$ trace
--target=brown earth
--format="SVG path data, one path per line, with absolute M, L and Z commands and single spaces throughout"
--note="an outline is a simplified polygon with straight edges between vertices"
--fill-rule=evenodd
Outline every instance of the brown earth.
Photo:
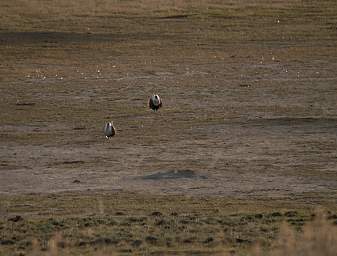
M 321 251 L 336 244 L 337 170 L 337 1 L 263 0 L 252 1 L 180 0 L 170 1 L 158 0 L 122 1 L 97 0 L 57 1 L 27 0 L 1 0 L 0 8 L 0 255 L 192 255 L 247 255 L 247 250 L 257 242 L 268 249 L 277 236 L 281 223 L 286 222 L 299 231 L 315 217 L 315 208 L 323 207 L 327 213 L 329 228 L 316 227 L 324 243 L 302 239 L 305 250 L 310 251 L 310 243 Z M 152 93 L 157 93 L 163 98 L 163 107 L 156 114 L 148 109 L 147 101 Z M 104 123 L 113 119 L 118 134 L 108 141 L 103 133 Z M 298 249 L 280 255 L 297 255 Z M 296 236 L 289 241 L 296 245 Z
M 337 105 L 336 101 L 337 83 L 337 1 L 172 1 L 90 1 L 33 1 L 1 1 L 0 6 L 0 109 L 0 193 L 18 193 L 96 190 L 118 190 L 168 194 L 242 196 L 266 196 L 285 197 L 310 192 L 337 197 Z M 159 93 L 163 100 L 163 108 L 156 114 L 147 109 L 147 99 L 153 93 Z M 104 123 L 113 119 L 118 134 L 112 139 L 106 141 L 102 131 Z

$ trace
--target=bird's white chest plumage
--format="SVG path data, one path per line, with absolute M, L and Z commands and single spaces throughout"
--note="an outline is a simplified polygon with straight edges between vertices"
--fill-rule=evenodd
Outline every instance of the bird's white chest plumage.
M 151 96 L 149 100 L 149 106 L 152 110 L 156 111 L 162 106 L 162 102 L 160 97 L 158 96 L 160 95 L 155 94 Z
M 107 124 L 106 122 L 104 129 L 104 133 L 107 139 L 108 138 L 109 138 L 115 135 L 115 129 L 112 123 L 113 122 L 108 122 Z
M 151 97 L 151 98 L 153 105 L 157 107 L 157 105 L 158 107 L 160 103 L 160 99 L 159 96 L 155 95 Z

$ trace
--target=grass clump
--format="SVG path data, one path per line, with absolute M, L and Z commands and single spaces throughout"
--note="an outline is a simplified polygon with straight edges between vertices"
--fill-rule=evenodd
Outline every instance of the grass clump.
M 283 222 L 280 228 L 279 233 L 276 239 L 268 249 L 264 249 L 259 245 L 255 245 L 250 255 L 257 256 L 267 255 L 268 256 L 281 256 L 285 255 L 290 256 L 315 256 L 319 255 L 324 256 L 332 256 L 336 255 L 337 249 L 337 226 L 330 221 L 331 217 L 327 217 L 324 213 L 319 213 L 313 220 L 303 225 L 300 232 L 297 232 L 294 226 L 289 222 Z

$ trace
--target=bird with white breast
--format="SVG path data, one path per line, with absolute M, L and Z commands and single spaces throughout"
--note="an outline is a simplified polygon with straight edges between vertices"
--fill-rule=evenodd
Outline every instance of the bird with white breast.
M 113 127 L 113 122 L 111 121 L 112 122 L 107 122 L 104 127 L 104 133 L 107 139 L 111 138 L 112 137 L 116 134 L 116 130 L 114 126 Z
M 155 94 L 151 96 L 148 103 L 149 107 L 150 108 L 154 111 L 156 111 L 160 108 L 162 107 L 162 101 L 158 94 Z

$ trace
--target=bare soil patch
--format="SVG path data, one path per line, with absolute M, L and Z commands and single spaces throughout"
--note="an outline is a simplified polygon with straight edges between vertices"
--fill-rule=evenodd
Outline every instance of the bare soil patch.
M 125 1 L 113 3 L 104 0 L 92 5 L 84 1 L 60 1 L 47 3 L 35 0 L 18 5 L 13 1 L 2 1 L 0 5 L 0 88 L 2 99 L 0 103 L 0 193 L 37 193 L 105 189 L 168 194 L 288 197 L 292 195 L 313 192 L 336 196 L 337 178 L 337 118 L 336 91 L 337 87 L 336 16 L 337 6 L 335 1 L 312 2 L 294 1 L 259 1 L 252 3 L 224 1 L 177 1 L 173 4 L 162 1 Z M 148 97 L 153 93 L 160 93 L 165 105 L 158 113 L 151 112 L 146 105 Z M 117 136 L 108 142 L 103 136 L 102 127 L 107 120 L 113 120 L 117 129 Z

